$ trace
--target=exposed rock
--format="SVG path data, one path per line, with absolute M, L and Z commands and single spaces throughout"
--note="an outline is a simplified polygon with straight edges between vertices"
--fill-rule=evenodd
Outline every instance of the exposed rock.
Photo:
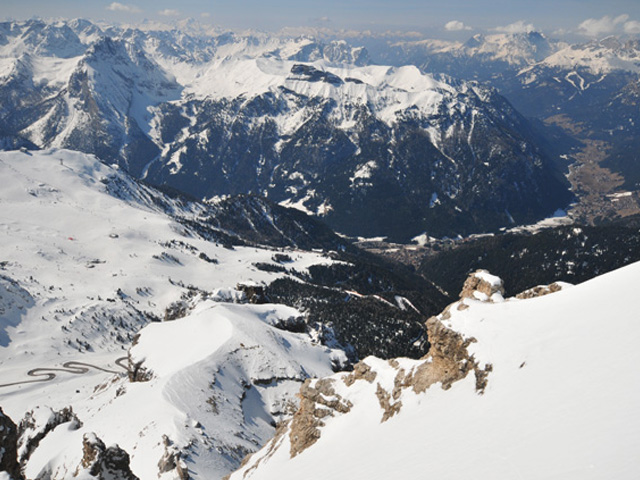
M 130 382 L 147 382 L 153 378 L 152 372 L 143 366 L 143 362 L 134 362 L 129 358 L 128 375 Z
M 129 351 L 128 358 L 128 377 L 130 382 L 147 382 L 153 378 L 153 373 L 143 366 L 143 362 L 134 362 L 132 359 L 130 352 Z M 138 333 L 133 339 L 132 346 L 135 346 L 138 342 L 140 336 Z
M 408 376 L 405 382 L 409 382 L 416 392 L 423 392 L 433 384 L 439 382 L 446 391 L 453 383 L 465 377 L 469 372 L 477 367 L 473 358 L 468 352 L 467 347 L 476 340 L 464 337 L 460 334 L 444 326 L 436 317 L 432 317 L 426 323 L 431 345 L 430 351 L 426 358 L 428 360 L 420 365 L 413 374 Z
M 425 361 L 408 373 L 400 369 L 395 379 L 394 398 L 400 397 L 396 390 L 411 387 L 417 393 L 422 393 L 435 383 L 441 383 L 443 389 L 449 389 L 453 383 L 464 378 L 473 370 L 476 380 L 476 390 L 479 394 L 483 393 L 488 381 L 488 375 L 492 370 L 492 364 L 487 364 L 481 367 L 473 356 L 468 351 L 468 346 L 476 341 L 475 337 L 467 338 L 444 325 L 441 321 L 451 319 L 451 310 L 454 306 L 459 310 L 464 310 L 470 307 L 464 299 L 471 299 L 489 302 L 497 302 L 504 301 L 504 288 L 502 280 L 485 270 L 477 270 L 468 277 L 459 296 L 461 300 L 446 307 L 442 314 L 428 319 L 426 323 L 429 341 L 431 346 L 428 354 L 424 357 Z
M 104 442 L 92 433 L 86 433 L 83 438 L 83 457 L 81 461 L 81 467 L 75 476 L 79 476 L 80 470 L 87 470 L 89 474 L 99 480 L 140 480 L 130 471 L 130 459 L 128 453 L 115 444 L 106 448 Z
M 502 279 L 496 276 L 492 275 L 486 270 L 480 269 L 469 275 L 463 286 L 460 296 L 461 299 L 466 298 L 489 302 L 502 301 L 505 292 Z
M 502 279 L 496 276 L 492 275 L 486 270 L 478 269 L 467 277 L 460 294 L 460 300 L 469 299 L 491 303 L 504 301 L 504 295 L 505 291 Z M 451 309 L 454 307 L 460 311 L 468 309 L 469 305 L 464 301 L 460 301 L 447 306 L 439 316 L 443 320 L 449 319 L 451 315 Z
M 29 459 L 31 455 L 46 435 L 52 431 L 58 426 L 65 423 L 71 422 L 70 429 L 77 429 L 81 427 L 82 423 L 74 413 L 71 407 L 66 407 L 57 412 L 47 407 L 39 407 L 26 413 L 18 427 L 18 453 L 20 465 L 24 466 Z
M 0 406 L 0 472 L 6 472 L 11 480 L 22 480 L 23 478 L 17 458 L 17 446 L 18 438 L 17 427 L 9 417 L 5 415 Z
M 394 381 L 393 389 L 389 391 L 385 390 L 379 382 L 377 386 L 376 394 L 383 412 L 382 423 L 398 413 L 402 407 L 402 403 L 400 399 L 403 389 L 411 388 L 415 393 L 423 393 L 434 384 L 440 383 L 442 388 L 446 390 L 450 388 L 453 383 L 464 378 L 473 370 L 476 380 L 476 390 L 479 394 L 483 393 L 488 381 L 488 374 L 492 369 L 490 363 L 481 368 L 473 356 L 469 354 L 467 347 L 476 340 L 467 338 L 443 325 L 437 317 L 432 317 L 426 322 L 431 346 L 429 353 L 423 358 L 421 363 L 407 371 L 395 360 L 390 360 L 389 365 L 397 371 Z M 344 382 L 349 386 L 353 383 Z
M 163 443 L 165 447 L 165 452 L 158 463 L 159 472 L 158 476 L 173 470 L 176 472 L 178 479 L 183 480 L 188 480 L 192 477 L 189 476 L 188 469 L 185 463 L 181 458 L 182 454 L 180 451 L 166 435 L 163 435 Z
M 402 406 L 402 402 L 398 401 L 392 402 L 392 395 L 387 391 L 378 383 L 376 391 L 376 395 L 379 401 L 380 405 L 384 412 L 382 419 L 383 423 L 397 413 L 399 413 Z M 396 398 L 396 395 L 393 396 Z M 395 388 L 394 391 L 395 394 Z
M 516 295 L 516 298 L 521 299 L 528 299 L 542 296 L 559 291 L 563 289 L 563 285 L 556 282 L 549 285 L 543 285 L 534 287 L 530 289 L 524 291 Z
M 336 393 L 333 384 L 335 380 L 331 378 L 316 380 L 307 379 L 302 386 L 300 392 L 300 405 L 291 422 L 290 426 L 291 458 L 295 456 L 316 442 L 320 436 L 319 428 L 325 425 L 322 419 L 329 416 L 333 416 L 335 412 L 340 413 L 348 413 L 352 406 L 351 402 L 343 400 L 341 396 Z
M 350 386 L 354 384 L 356 380 L 363 379 L 370 383 L 374 381 L 377 375 L 377 373 L 371 369 L 369 365 L 363 362 L 358 362 L 354 367 L 353 371 L 349 374 L 343 377 L 344 385 Z

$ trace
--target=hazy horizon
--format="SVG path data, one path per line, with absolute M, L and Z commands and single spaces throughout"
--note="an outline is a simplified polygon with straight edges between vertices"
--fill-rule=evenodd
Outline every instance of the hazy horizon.
M 203 23 L 231 29 L 254 29 L 273 31 L 288 27 L 323 28 L 335 30 L 412 31 L 452 38 L 463 38 L 479 32 L 523 32 L 535 30 L 558 36 L 600 37 L 613 34 L 640 35 L 640 2 L 627 0 L 615 0 L 606 4 L 592 0 L 541 0 L 534 2 L 499 0 L 480 0 L 472 2 L 457 0 L 448 0 L 444 2 L 408 0 L 399 0 L 395 2 L 355 0 L 344 2 L 333 0 L 317 3 L 286 0 L 275 0 L 269 3 L 254 0 L 228 1 L 187 0 L 182 2 L 141 0 L 116 2 L 67 0 L 52 2 L 41 0 L 5 0 L 2 10 L 4 20 L 24 20 L 35 17 L 54 18 L 85 18 L 90 20 L 123 23 L 161 22 L 170 23 L 191 18 Z

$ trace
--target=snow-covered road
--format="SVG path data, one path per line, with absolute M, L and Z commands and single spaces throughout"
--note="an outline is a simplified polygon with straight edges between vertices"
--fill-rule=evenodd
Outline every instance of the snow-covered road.
M 88 372 L 90 368 L 108 373 L 117 374 L 124 372 L 112 370 L 88 363 L 75 361 L 69 361 L 62 364 L 62 367 L 41 367 L 29 370 L 26 374 L 31 377 L 41 377 L 31 380 L 20 381 L 4 384 L 0 384 L 0 388 L 32 383 L 52 381 L 57 375 L 55 372 L 64 372 L 74 374 L 84 374 Z M 127 363 L 128 357 L 122 357 L 115 361 L 116 365 L 124 369 L 125 372 L 129 372 Z

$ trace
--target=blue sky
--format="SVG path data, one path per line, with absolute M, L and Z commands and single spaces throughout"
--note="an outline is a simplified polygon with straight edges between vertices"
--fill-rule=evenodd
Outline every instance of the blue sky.
M 596 35 L 605 35 L 609 33 L 640 33 L 640 0 L 525 0 L 342 0 L 261 0 L 184 0 L 180 1 L 158 0 L 83 0 L 0 0 L 0 15 L 5 18 L 25 19 L 33 16 L 52 17 L 79 17 L 120 22 L 138 22 L 144 19 L 168 21 L 191 17 L 204 22 L 234 28 L 278 29 L 287 26 L 324 26 L 332 28 L 416 30 L 460 35 L 503 27 L 527 29 L 532 27 L 549 32 L 561 30 Z

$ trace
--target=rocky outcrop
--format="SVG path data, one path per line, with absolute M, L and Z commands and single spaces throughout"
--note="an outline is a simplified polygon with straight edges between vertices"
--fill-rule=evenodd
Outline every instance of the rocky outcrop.
M 23 480 L 23 478 L 17 458 L 17 450 L 18 434 L 17 427 L 9 417 L 5 415 L 0 406 L 0 473 L 6 473 L 10 480 Z
M 402 408 L 402 390 L 410 389 L 419 394 L 424 392 L 433 385 L 439 383 L 444 390 L 449 389 L 453 383 L 464 378 L 470 373 L 474 372 L 476 390 L 479 394 L 483 393 L 487 383 L 487 377 L 492 368 L 490 364 L 481 366 L 467 348 L 475 339 L 467 338 L 444 325 L 437 316 L 427 320 L 427 327 L 431 348 L 428 354 L 419 361 L 412 363 L 410 368 L 404 368 L 398 360 L 389 360 L 388 365 L 397 371 L 393 385 L 384 385 L 382 381 L 377 382 L 375 393 L 383 413 L 381 420 L 383 423 L 400 412 Z M 303 385 L 299 395 L 301 400 L 299 409 L 295 414 L 288 428 L 291 442 L 291 457 L 295 456 L 316 442 L 320 437 L 325 417 L 348 413 L 354 405 L 336 391 L 334 377 L 317 380 L 307 380 Z M 355 365 L 353 372 L 341 375 L 342 381 L 348 389 L 361 380 L 371 384 L 376 381 L 378 374 L 366 360 Z M 499 291 L 495 285 L 493 293 L 477 282 L 489 295 Z
M 502 301 L 505 292 L 503 282 L 499 277 L 490 274 L 487 270 L 480 269 L 469 275 L 463 286 L 460 296 L 461 299 L 468 298 L 482 301 L 495 302 Z
M 524 291 L 516 295 L 516 298 L 521 299 L 528 299 L 543 296 L 560 291 L 565 287 L 557 281 L 549 285 L 543 285 L 534 287 L 530 289 Z
M 58 426 L 66 423 L 70 423 L 70 429 L 74 430 L 81 427 L 82 423 L 75 414 L 71 407 L 66 407 L 59 411 L 55 411 L 47 407 L 39 407 L 26 413 L 18 427 L 18 453 L 20 465 L 24 466 L 34 451 L 45 437 Z
M 438 317 L 443 320 L 448 320 L 451 316 L 451 309 L 464 310 L 469 308 L 469 304 L 465 301 L 466 299 L 492 303 L 504 301 L 504 287 L 502 279 L 496 276 L 492 275 L 486 270 L 480 269 L 469 275 L 464 284 L 460 296 L 460 301 L 455 302 L 447 306 Z
M 128 453 L 115 444 L 107 448 L 102 440 L 97 437 L 94 433 L 86 433 L 83 438 L 83 457 L 81 461 L 81 465 L 75 476 L 79 475 L 82 470 L 87 471 L 88 474 L 99 480 L 140 480 L 131 472 L 130 465 L 130 459 Z
M 476 390 L 480 395 L 484 392 L 492 366 L 488 364 L 481 366 L 468 351 L 468 346 L 476 340 L 472 338 L 467 338 L 447 327 L 436 317 L 432 317 L 426 322 L 431 346 L 429 353 L 416 364 L 412 364 L 410 368 L 402 367 L 398 360 L 389 360 L 389 365 L 397 371 L 392 388 L 386 389 L 379 383 L 377 384 L 376 395 L 383 412 L 382 423 L 401 411 L 402 407 L 401 397 L 403 390 L 409 389 L 418 394 L 422 394 L 434 384 L 440 384 L 441 388 L 445 390 L 449 389 L 454 382 L 464 379 L 469 373 L 474 372 Z M 362 369 L 359 365 L 355 367 Z
M 265 447 L 265 452 L 262 456 L 247 455 L 242 462 L 240 468 L 247 468 L 245 476 L 251 471 L 256 469 L 263 461 L 269 458 L 277 451 L 286 435 L 288 434 L 290 442 L 290 457 L 294 457 L 315 443 L 320 437 L 321 433 L 320 429 L 325 425 L 324 419 L 340 414 L 348 413 L 353 406 L 351 402 L 342 398 L 336 391 L 336 379 L 332 377 L 315 380 L 307 379 L 303 384 L 298 395 L 300 399 L 300 406 L 291 419 L 283 422 L 277 427 L 274 437 Z M 342 378 L 346 385 L 352 385 L 356 380 L 365 379 L 370 382 L 375 378 L 375 374 L 365 363 L 359 363 L 350 376 Z M 227 480 L 232 475 L 227 475 L 222 480 Z
M 392 359 L 388 361 L 389 366 L 397 371 L 392 386 L 384 385 L 381 381 L 377 383 L 375 393 L 383 413 L 381 421 L 386 421 L 401 411 L 402 407 L 401 397 L 403 390 L 410 389 L 419 394 L 423 393 L 434 384 L 440 384 L 443 389 L 449 389 L 453 383 L 467 377 L 469 373 L 474 373 L 476 391 L 480 394 L 484 393 L 492 367 L 489 363 L 482 366 L 468 350 L 469 345 L 477 340 L 468 338 L 444 325 L 443 320 L 450 319 L 452 307 L 468 306 L 463 300 L 468 299 L 490 302 L 503 301 L 504 287 L 501 279 L 484 270 L 478 270 L 469 276 L 460 295 L 461 301 L 451 304 L 441 315 L 429 318 L 426 324 L 430 346 L 429 353 L 416 363 L 412 363 L 410 368 L 403 367 L 399 360 Z M 324 424 L 322 418 L 337 413 L 348 413 L 352 406 L 350 401 L 342 398 L 333 387 L 333 378 L 314 381 L 306 381 L 300 392 L 301 404 L 291 423 L 291 456 L 293 457 L 317 441 L 320 435 L 320 429 Z M 377 377 L 377 371 L 365 360 L 356 364 L 352 373 L 342 374 L 342 381 L 348 388 L 361 379 L 373 385 Z
M 187 466 L 182 458 L 182 454 L 180 451 L 166 435 L 163 435 L 163 443 L 165 448 L 165 452 L 158 463 L 159 476 L 170 471 L 175 471 L 176 475 L 179 480 L 188 480 L 191 478 L 189 475 Z
M 129 381 L 133 383 L 138 382 L 145 382 L 150 381 L 153 377 L 153 373 L 143 366 L 144 361 L 135 362 L 131 356 L 131 352 L 129 352 L 128 357 L 128 369 L 127 367 Z M 137 344 L 141 334 L 137 334 L 133 339 L 132 346 L 134 346 Z
M 318 380 L 307 379 L 302 386 L 299 394 L 300 405 L 291 422 L 290 427 L 291 457 L 295 456 L 316 442 L 320 436 L 320 428 L 326 423 L 322 420 L 337 413 L 348 413 L 352 406 L 351 402 L 345 400 L 336 393 L 334 386 L 335 378 L 325 378 Z
M 317 380 L 307 379 L 299 392 L 300 406 L 291 420 L 280 425 L 274 438 L 267 444 L 262 452 L 245 458 L 238 473 L 245 476 L 274 454 L 283 443 L 288 433 L 290 444 L 289 457 L 293 458 L 317 442 L 320 437 L 327 418 L 347 414 L 357 407 L 355 399 L 360 400 L 364 394 L 376 396 L 382 412 L 381 422 L 387 421 L 402 412 L 404 396 L 408 390 L 413 394 L 423 394 L 432 386 L 438 384 L 446 390 L 473 372 L 475 379 L 475 389 L 478 394 L 483 394 L 493 367 L 490 363 L 482 365 L 467 348 L 477 340 L 460 334 L 445 324 L 451 317 L 452 308 L 466 304 L 470 299 L 492 302 L 502 301 L 504 291 L 502 280 L 484 271 L 477 271 L 470 276 L 461 295 L 461 300 L 452 304 L 441 314 L 428 319 L 426 325 L 430 346 L 428 354 L 418 360 L 399 358 L 386 361 L 375 357 L 368 357 L 355 365 L 353 371 Z M 353 386 L 364 381 L 357 388 Z
M 432 360 L 418 367 L 411 382 L 412 386 L 417 393 L 423 392 L 433 384 L 439 382 L 445 390 L 450 388 L 453 383 L 464 378 L 473 370 L 476 380 L 476 391 L 482 395 L 487 383 L 487 377 L 492 368 L 490 364 L 481 367 L 473 356 L 468 351 L 468 346 L 476 341 L 474 338 L 467 338 L 442 324 L 438 317 L 432 317 L 427 322 L 427 327 L 431 344 L 431 348 L 427 358 Z

